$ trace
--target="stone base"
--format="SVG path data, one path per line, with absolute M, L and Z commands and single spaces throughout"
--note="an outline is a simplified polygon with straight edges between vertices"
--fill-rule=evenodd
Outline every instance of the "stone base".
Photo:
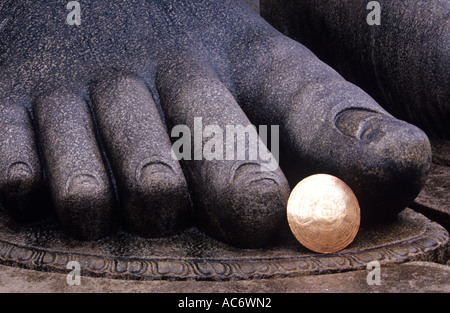
M 431 219 L 436 221 L 447 229 L 450 229 L 450 167 L 443 166 L 434 164 L 427 183 L 426 185 L 414 202 L 411 207 L 415 210 L 425 215 Z
M 332 274 L 269 279 L 265 280 L 211 281 L 151 281 L 119 280 L 103 278 L 82 277 L 79 285 L 69 286 L 66 281 L 67 274 L 51 273 L 8 267 L 0 265 L 0 293 L 132 293 L 155 294 L 156 299 L 149 298 L 151 303 L 155 304 L 154 299 L 166 306 L 175 306 L 178 302 L 176 297 L 170 301 L 159 296 L 163 293 L 207 293 L 211 294 L 224 293 L 253 293 L 257 294 L 266 293 L 296 293 L 294 299 L 287 297 L 286 305 L 295 304 L 298 299 L 299 293 L 450 293 L 450 266 L 424 262 L 412 262 L 382 267 L 380 272 L 381 278 L 380 285 L 371 285 L 367 283 L 368 270 L 363 270 Z M 147 296 L 144 301 L 150 302 Z M 282 304 L 278 303 L 277 308 Z
M 433 166 L 426 185 L 415 201 L 411 206 L 413 209 L 423 214 L 442 225 L 448 230 L 450 229 L 450 141 L 432 141 L 433 155 Z
M 49 272 L 68 273 L 67 264 L 71 261 L 78 261 L 81 265 L 82 275 L 86 276 L 138 280 L 243 280 L 263 278 L 276 278 L 342 272 L 365 269 L 370 261 L 379 261 L 382 266 L 413 261 L 424 261 L 444 263 L 449 259 L 448 243 L 450 235 L 444 228 L 408 208 L 392 223 L 367 229 L 361 229 L 355 241 L 346 249 L 339 253 L 328 255 L 315 254 L 305 249 L 288 232 L 273 246 L 263 250 L 243 250 L 234 248 L 212 239 L 196 229 L 192 228 L 177 236 L 164 239 L 143 239 L 123 232 L 98 242 L 80 242 L 69 239 L 62 234 L 57 225 L 50 220 L 39 224 L 24 226 L 17 225 L 0 212 L 0 264 Z

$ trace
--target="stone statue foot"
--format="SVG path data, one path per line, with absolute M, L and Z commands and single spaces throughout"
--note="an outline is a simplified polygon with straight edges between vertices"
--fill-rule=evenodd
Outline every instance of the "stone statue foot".
M 106 236 L 122 224 L 129 231 L 145 237 L 170 236 L 193 223 L 214 237 L 238 247 L 255 248 L 267 245 L 285 223 L 286 203 L 290 190 L 286 173 L 292 185 L 307 175 L 319 172 L 334 174 L 348 183 L 359 197 L 364 219 L 374 221 L 394 216 L 411 202 L 423 186 L 430 164 L 430 149 L 427 137 L 417 128 L 393 118 L 359 88 L 347 82 L 300 44 L 280 34 L 249 8 L 237 1 L 101 1 L 81 3 L 81 25 L 70 25 L 63 19 L 66 1 L 49 4 L 33 1 L 6 1 L 0 8 L 0 192 L 2 205 L 19 221 L 38 218 L 43 202 L 42 197 L 48 189 L 56 215 L 67 234 L 77 239 L 93 240 Z M 221 140 L 229 127 L 251 130 L 250 125 L 279 125 L 281 135 L 272 139 L 272 145 L 280 140 L 282 170 L 273 164 L 274 157 L 267 146 L 258 141 L 258 157 L 252 157 L 255 148 L 248 142 L 243 147 L 236 141 Z M 173 153 L 181 134 L 193 147 L 191 154 L 187 143 Z M 225 153 L 231 149 L 237 154 L 230 158 Z
M 266 31 L 258 34 L 249 40 L 253 45 L 246 51 L 247 59 L 253 62 L 251 66 L 244 64 L 237 72 L 237 84 L 241 93 L 237 96 L 242 98 L 241 105 L 250 118 L 260 123 L 276 124 L 281 126 L 281 141 L 284 154 L 281 160 L 282 166 L 292 186 L 304 177 L 316 173 L 325 172 L 339 177 L 351 187 L 357 196 L 361 206 L 363 223 L 376 223 L 393 217 L 412 202 L 425 183 L 431 165 L 431 148 L 428 138 L 424 132 L 415 126 L 394 118 L 358 87 L 346 81 L 335 71 L 324 64 L 306 48 L 300 44 L 272 31 Z M 237 57 L 245 59 L 244 54 Z

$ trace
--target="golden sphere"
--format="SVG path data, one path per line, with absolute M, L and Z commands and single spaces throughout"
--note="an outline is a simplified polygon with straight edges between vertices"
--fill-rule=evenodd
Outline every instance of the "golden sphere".
M 287 208 L 287 214 L 289 225 L 293 234 L 301 244 L 310 250 L 320 253 L 332 253 L 340 251 L 347 247 L 355 238 L 359 230 L 360 224 L 360 209 L 358 201 L 355 195 L 348 185 L 338 178 L 327 174 L 318 174 L 309 177 L 301 181 L 293 190 L 289 198 Z

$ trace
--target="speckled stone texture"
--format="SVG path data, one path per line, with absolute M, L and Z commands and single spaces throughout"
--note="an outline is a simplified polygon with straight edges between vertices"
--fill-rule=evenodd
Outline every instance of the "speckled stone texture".
M 258 0 L 243 0 L 244 4 L 245 3 L 254 10 L 259 13 L 260 11 L 260 1 Z M 240 0 L 236 0 L 238 1 Z
M 261 0 L 261 15 L 279 30 L 304 44 L 346 78 L 364 89 L 392 114 L 419 126 L 431 136 L 450 139 L 450 88 L 450 7 L 447 0 L 406 0 L 400 2 L 396 0 L 377 0 L 381 7 L 381 25 L 371 25 L 367 24 L 367 17 L 373 8 L 367 9 L 368 1 L 353 0 L 349 1 L 331 0 L 327 1 L 317 0 Z
M 428 137 L 417 127 L 394 118 L 359 87 L 346 81 L 334 70 L 322 62 L 308 49 L 278 32 L 248 6 L 236 0 L 98 1 L 81 2 L 81 26 L 67 25 L 67 1 L 1 1 L 0 14 L 0 193 L 4 207 L 14 216 L 26 218 L 49 206 L 35 199 L 49 189 L 53 211 L 67 234 L 78 239 L 95 240 L 115 233 L 120 226 L 143 237 L 173 236 L 193 224 L 220 241 L 239 247 L 256 248 L 268 245 L 278 232 L 285 230 L 286 201 L 291 187 L 305 176 L 320 172 L 338 176 L 352 188 L 359 199 L 364 223 L 390 220 L 407 207 L 422 189 L 430 168 L 431 152 Z M 281 170 L 262 171 L 263 160 L 206 160 L 174 162 L 171 156 L 169 135 L 174 126 L 182 124 L 192 128 L 196 117 L 202 117 L 204 125 L 280 125 Z M 200 143 L 208 143 L 208 135 Z
M 435 140 L 432 145 L 433 149 L 433 165 L 426 184 L 422 191 L 411 206 L 411 207 L 444 226 L 448 231 L 450 228 L 450 142 L 442 140 L 437 141 Z
M 425 214 L 430 218 L 437 221 L 449 230 L 450 228 L 450 168 L 445 166 L 433 165 L 429 178 L 426 185 L 412 205 L 413 208 Z

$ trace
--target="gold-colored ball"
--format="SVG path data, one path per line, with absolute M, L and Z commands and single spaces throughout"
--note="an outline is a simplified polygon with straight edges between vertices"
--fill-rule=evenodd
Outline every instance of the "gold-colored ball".
M 334 253 L 342 250 L 353 242 L 359 230 L 360 224 L 360 209 L 358 201 L 355 195 L 348 185 L 338 178 L 327 174 L 318 174 L 309 177 L 301 181 L 293 190 L 289 198 L 287 208 L 287 214 L 289 225 L 293 234 L 302 245 L 312 251 L 320 253 Z

